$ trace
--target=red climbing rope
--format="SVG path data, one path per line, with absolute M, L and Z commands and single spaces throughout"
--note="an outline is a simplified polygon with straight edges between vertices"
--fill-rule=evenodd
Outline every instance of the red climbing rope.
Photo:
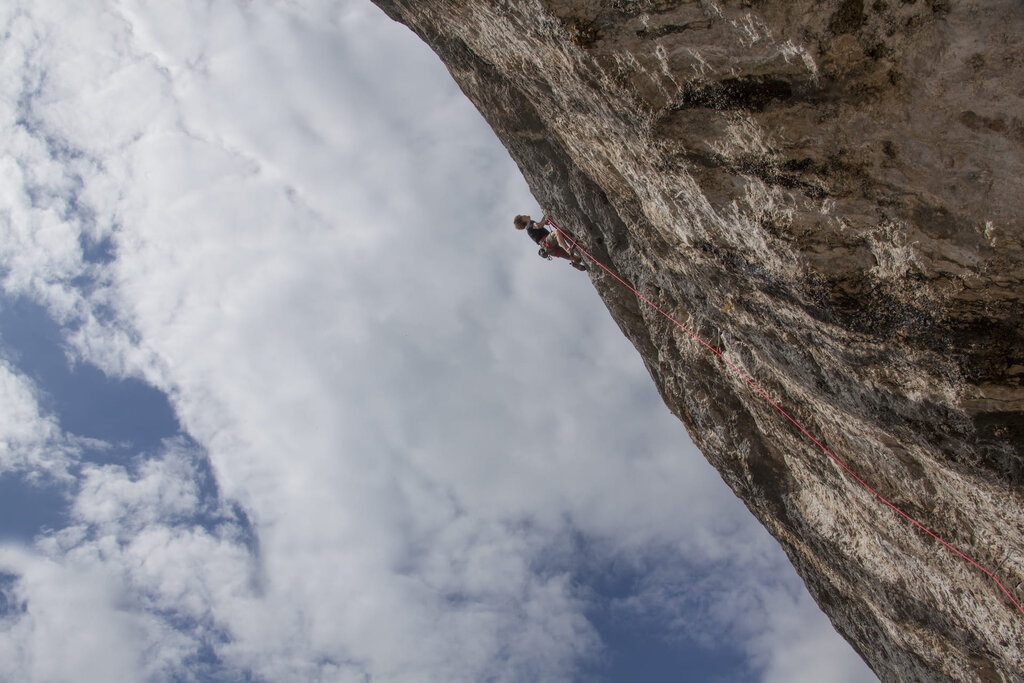
M 994 580 L 1018 610 L 1024 613 L 1024 609 L 993 573 L 936 534 L 877 492 L 862 479 L 791 416 L 762 389 L 742 372 L 738 367 L 731 362 L 718 350 L 644 296 L 637 290 L 584 249 L 569 235 L 548 218 L 550 224 L 577 249 L 653 308 L 722 360 L 759 394 L 784 416 L 846 472 L 877 498 L 904 518 Z

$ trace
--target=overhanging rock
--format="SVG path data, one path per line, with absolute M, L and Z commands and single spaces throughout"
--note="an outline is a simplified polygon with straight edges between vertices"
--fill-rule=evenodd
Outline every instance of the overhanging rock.
M 652 301 L 705 338 L 721 334 L 725 354 L 878 493 L 992 573 L 1008 589 L 893 511 L 843 470 L 716 357 L 598 268 L 589 273 L 610 312 L 640 353 L 664 399 L 729 485 L 782 545 L 825 613 L 883 680 L 1024 680 L 1024 615 L 1010 598 L 1024 604 L 1024 245 L 1024 6 L 1014 1 L 895 0 L 687 1 L 655 0 L 375 0 L 391 17 L 408 25 L 435 50 L 508 148 L 543 207 L 590 251 Z

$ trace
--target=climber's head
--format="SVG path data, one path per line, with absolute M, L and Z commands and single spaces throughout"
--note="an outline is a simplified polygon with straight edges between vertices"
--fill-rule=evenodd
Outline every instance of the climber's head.
M 514 220 L 514 225 L 517 230 L 521 230 L 526 228 L 529 224 L 531 220 L 529 216 L 525 215 L 517 215 Z

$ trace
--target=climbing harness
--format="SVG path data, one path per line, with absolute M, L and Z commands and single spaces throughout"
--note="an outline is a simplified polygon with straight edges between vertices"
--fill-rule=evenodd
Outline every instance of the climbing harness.
M 991 578 L 1019 611 L 1024 615 L 1024 609 L 1003 584 L 993 573 L 936 534 L 877 492 L 809 432 L 734 364 L 727 359 L 719 349 L 707 342 L 684 325 L 671 316 L 593 256 L 549 218 L 544 221 L 549 224 L 579 251 L 645 302 L 722 360 L 759 394 L 812 441 L 850 476 L 858 482 L 878 499 L 908 521 Z

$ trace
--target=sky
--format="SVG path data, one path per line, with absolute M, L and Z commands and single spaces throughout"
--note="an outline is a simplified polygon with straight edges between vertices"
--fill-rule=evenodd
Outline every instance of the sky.
M 0 681 L 661 681 L 856 682 L 876 680 L 818 609 L 778 546 L 696 451 L 582 272 L 537 257 L 534 244 L 510 225 L 514 214 L 542 214 L 506 151 L 428 47 L 365 0 L 181 0 L 12 0 L 0 5 L 0 232 Z

